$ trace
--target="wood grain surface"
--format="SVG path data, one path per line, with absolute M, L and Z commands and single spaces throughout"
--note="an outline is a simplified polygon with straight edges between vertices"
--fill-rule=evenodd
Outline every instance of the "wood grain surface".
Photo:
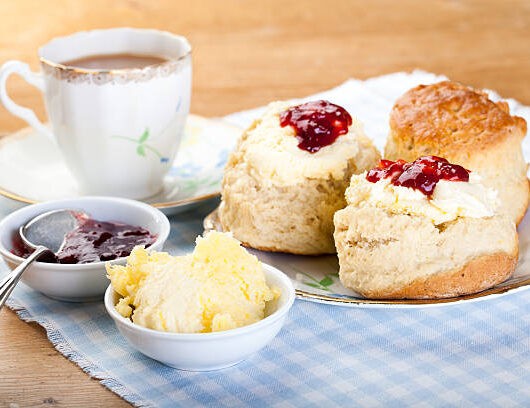
M 194 74 L 192 112 L 207 116 L 216 116 L 261 105 L 275 99 L 303 96 L 338 85 L 349 77 L 364 78 L 387 73 L 418 68 L 447 75 L 451 78 L 473 86 L 495 89 L 502 95 L 530 105 L 530 55 L 528 41 L 530 37 L 530 1 L 488 0 L 465 1 L 389 0 L 307 0 L 303 1 L 281 0 L 256 1 L 252 0 L 194 1 L 159 0 L 3 0 L 0 4 L 0 63 L 13 59 L 24 60 L 37 70 L 37 47 L 54 37 L 88 29 L 126 26 L 164 29 L 187 36 L 193 47 Z M 46 338 L 45 331 L 37 325 L 24 323 L 11 311 L 1 310 L 0 318 L 0 407 L 66 407 L 79 406 L 102 407 L 127 406 L 125 402 L 92 379 L 54 350 Z M 43 103 L 38 91 L 18 78 L 9 78 L 8 93 L 20 104 L 34 108 L 41 119 L 45 118 Z M 0 132 L 6 134 L 27 125 L 0 107 Z

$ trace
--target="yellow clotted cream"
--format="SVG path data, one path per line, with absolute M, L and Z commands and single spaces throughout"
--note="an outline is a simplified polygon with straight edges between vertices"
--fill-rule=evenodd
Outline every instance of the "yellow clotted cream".
M 136 247 L 128 258 L 126 266 L 115 266 L 107 265 L 107 272 L 115 291 L 123 297 L 116 306 L 116 310 L 124 317 L 130 317 L 134 323 L 152 329 L 171 332 L 190 333 L 221 331 L 248 325 L 264 318 L 265 303 L 279 296 L 278 290 L 267 286 L 261 264 L 256 257 L 248 253 L 229 233 L 210 232 L 203 238 L 198 236 L 194 253 L 185 256 L 175 257 L 163 252 L 149 252 L 142 247 Z

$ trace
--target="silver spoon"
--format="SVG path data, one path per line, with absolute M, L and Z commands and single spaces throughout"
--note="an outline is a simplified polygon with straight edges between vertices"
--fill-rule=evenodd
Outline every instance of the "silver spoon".
M 61 250 L 64 244 L 66 235 L 78 226 L 79 219 L 87 216 L 85 213 L 66 209 L 59 209 L 46 212 L 35 217 L 19 228 L 19 234 L 23 242 L 26 246 L 34 251 L 28 258 L 9 274 L 5 278 L 0 281 L 0 310 L 8 298 L 24 272 L 33 262 L 46 253 L 51 253 L 55 255 Z

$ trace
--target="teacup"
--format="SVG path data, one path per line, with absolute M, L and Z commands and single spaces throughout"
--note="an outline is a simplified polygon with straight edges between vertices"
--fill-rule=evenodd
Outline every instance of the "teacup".
M 130 198 L 144 198 L 158 193 L 163 185 L 163 178 L 169 169 L 178 149 L 189 110 L 191 87 L 191 47 L 185 38 L 164 31 L 126 28 L 88 31 L 54 39 L 39 49 L 41 73 L 33 73 L 27 64 L 19 61 L 7 61 L 0 70 L 0 100 L 11 113 L 23 119 L 37 131 L 47 136 L 57 144 L 69 169 L 73 174 L 83 194 L 122 196 Z M 43 92 L 47 112 L 52 130 L 39 121 L 32 110 L 15 104 L 6 93 L 6 80 L 14 72 Z M 159 57 L 165 59 L 159 63 L 141 68 L 111 69 L 80 68 L 63 64 L 83 57 L 112 55 L 127 54 Z

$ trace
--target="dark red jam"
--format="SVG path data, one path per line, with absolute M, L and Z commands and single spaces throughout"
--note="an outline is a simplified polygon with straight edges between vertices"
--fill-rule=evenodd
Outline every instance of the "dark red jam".
M 292 107 L 280 114 L 280 124 L 283 128 L 288 125 L 292 126 L 296 132 L 296 136 L 299 142 L 298 147 L 312 153 L 319 151 L 323 147 L 332 144 L 339 136 L 348 133 L 348 128 L 352 123 L 352 118 L 348 112 L 343 108 L 324 100 L 319 100 L 306 103 Z
M 120 257 L 128 256 L 136 245 L 141 245 L 148 247 L 154 243 L 157 237 L 144 228 L 116 222 L 107 222 L 90 219 L 80 219 L 80 224 L 65 237 L 64 245 L 58 253 L 55 260 L 44 258 L 38 260 L 44 262 L 57 262 L 63 264 L 81 264 L 113 260 Z M 18 236 L 14 241 L 12 253 L 25 258 L 33 251 L 25 247 Z
M 441 180 L 457 181 L 468 182 L 470 172 L 463 167 L 459 165 L 449 163 L 446 159 L 435 156 L 423 156 L 410 163 L 400 160 L 395 161 L 381 160 L 379 166 L 369 171 L 366 176 L 367 180 L 374 183 L 384 178 L 390 178 L 392 184 L 416 189 L 429 197 L 433 194 L 436 184 Z

